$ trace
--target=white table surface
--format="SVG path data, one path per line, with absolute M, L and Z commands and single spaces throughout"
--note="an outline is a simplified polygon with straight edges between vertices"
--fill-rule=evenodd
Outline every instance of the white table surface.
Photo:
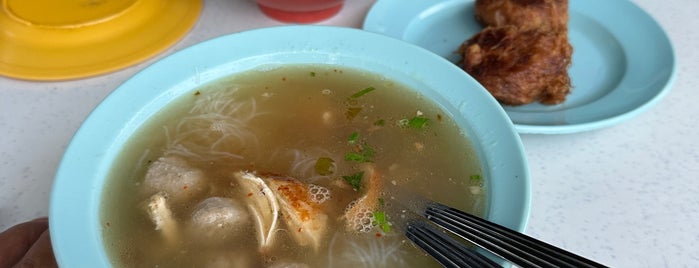
M 658 104 L 639 116 L 615 126 L 590 132 L 562 135 L 522 135 L 532 174 L 532 207 L 528 234 L 614 267 L 699 267 L 699 118 L 699 0 L 635 0 L 634 2 L 651 14 L 669 34 L 675 48 L 679 62 L 679 76 L 670 93 Z M 23 81 L 0 77 L 0 231 L 17 223 L 47 215 L 50 190 L 54 175 L 63 153 L 73 134 L 90 112 L 104 97 L 132 75 L 158 59 L 190 45 L 218 36 L 249 29 L 281 24 L 263 16 L 251 0 L 206 0 L 204 10 L 195 28 L 178 44 L 155 58 L 124 70 L 97 77 L 63 82 L 41 82 Z M 374 0 L 348 0 L 340 15 L 320 24 L 337 25 L 358 28 Z

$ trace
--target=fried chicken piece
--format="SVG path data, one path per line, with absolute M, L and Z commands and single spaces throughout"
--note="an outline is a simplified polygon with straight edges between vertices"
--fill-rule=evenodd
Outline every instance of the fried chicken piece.
M 570 91 L 571 85 L 567 70 L 571 63 L 572 49 L 567 37 L 568 11 L 568 0 L 475 0 L 475 11 L 477 20 L 486 25 L 485 29 L 464 43 L 459 49 L 462 59 L 460 66 L 477 80 L 501 103 L 509 105 L 520 105 L 538 101 L 547 104 L 555 104 L 563 102 Z
M 362 175 L 368 179 L 363 179 L 363 187 L 366 191 L 363 196 L 350 203 L 346 209 L 343 216 L 348 221 L 346 222 L 348 230 L 363 233 L 371 231 L 374 226 L 374 221 L 373 214 L 379 207 L 379 200 L 381 197 L 383 186 L 380 176 L 373 164 L 364 164 L 361 168 L 364 173 Z
M 310 245 L 317 252 L 320 248 L 324 236 L 327 230 L 327 225 L 328 217 L 320 205 L 321 201 L 324 201 L 326 197 L 322 195 L 314 195 L 312 189 L 319 186 L 305 184 L 293 178 L 281 176 L 270 176 L 264 179 L 268 184 L 276 196 L 283 212 L 282 215 L 289 229 L 289 233 L 296 241 L 300 245 Z
M 475 12 L 477 20 L 486 26 L 498 26 L 513 25 L 522 30 L 527 30 L 536 29 L 544 31 L 567 31 L 567 26 L 569 17 L 568 12 L 568 0 L 475 0 Z
M 537 100 L 545 104 L 555 104 L 563 102 L 570 89 L 570 79 L 567 72 L 572 52 L 572 48 L 567 39 L 567 32 L 557 31 L 544 31 L 536 29 L 528 30 L 521 30 L 514 26 L 501 26 L 499 27 L 488 27 L 470 39 L 459 48 L 459 52 L 462 56 L 461 67 L 478 81 L 501 103 L 509 105 L 520 105 L 530 103 Z
M 276 241 L 275 231 L 277 231 L 278 219 L 280 212 L 280 206 L 272 190 L 262 178 L 258 177 L 255 173 L 239 171 L 234 173 L 234 177 L 237 181 L 242 192 L 247 197 L 246 201 L 249 210 L 257 224 L 255 224 L 260 250 L 265 253 Z
M 170 208 L 167 194 L 163 192 L 158 192 L 149 198 L 149 199 L 144 207 L 147 213 L 154 225 L 155 230 L 159 230 L 167 242 L 171 244 L 176 242 L 178 237 L 178 225 Z

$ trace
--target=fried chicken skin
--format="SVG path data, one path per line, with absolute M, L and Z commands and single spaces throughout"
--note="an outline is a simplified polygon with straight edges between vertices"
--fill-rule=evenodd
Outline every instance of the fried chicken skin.
M 569 18 L 568 11 L 568 0 L 475 0 L 475 9 L 476 19 L 486 26 L 498 26 L 513 25 L 523 30 L 527 30 L 536 29 L 544 31 L 567 31 L 567 26 Z
M 478 81 L 500 102 L 507 105 L 520 105 L 538 101 L 545 104 L 555 104 L 563 102 L 570 89 L 570 79 L 567 72 L 572 52 L 572 48 L 568 42 L 566 32 L 533 30 L 521 30 L 514 26 L 487 27 L 463 44 L 459 49 L 459 53 L 463 56 L 461 67 Z
M 564 101 L 571 88 L 571 83 L 567 71 L 571 63 L 572 49 L 567 37 L 568 11 L 568 0 L 475 0 L 476 19 L 486 26 L 483 30 L 462 44 L 458 51 L 462 57 L 462 61 L 457 64 L 483 85 L 500 103 L 508 105 L 522 105 L 537 101 L 546 104 L 557 104 Z

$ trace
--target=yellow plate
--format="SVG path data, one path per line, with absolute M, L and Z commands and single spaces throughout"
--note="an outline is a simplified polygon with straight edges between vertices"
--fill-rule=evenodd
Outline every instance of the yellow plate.
M 0 75 L 29 80 L 59 80 L 79 78 L 102 74 L 130 66 L 149 58 L 163 51 L 182 38 L 193 26 L 197 20 L 202 8 L 202 0 L 2 0 L 2 8 L 0 15 Z

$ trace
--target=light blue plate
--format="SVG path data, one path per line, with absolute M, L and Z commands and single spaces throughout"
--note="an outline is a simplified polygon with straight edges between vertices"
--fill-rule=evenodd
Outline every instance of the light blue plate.
M 570 0 L 569 38 L 574 50 L 570 75 L 572 79 L 573 90 L 564 103 L 551 106 L 536 104 L 503 107 L 520 133 L 562 134 L 591 130 L 609 126 L 638 115 L 659 101 L 669 91 L 676 77 L 676 61 L 671 42 L 661 27 L 644 11 L 627 0 Z M 455 52 L 462 43 L 481 30 L 482 26 L 474 18 L 474 0 L 429 1 L 379 0 L 371 9 L 364 23 L 363 29 L 402 39 L 423 47 L 453 62 L 461 58 Z
M 488 179 L 488 200 L 486 218 L 515 230 L 523 231 L 528 220 L 530 205 L 530 177 L 521 141 L 504 111 L 486 90 L 457 67 L 440 57 L 422 48 L 400 40 L 356 29 L 313 26 L 288 26 L 242 32 L 210 40 L 179 51 L 149 66 L 121 85 L 92 112 L 77 132 L 64 155 L 56 176 L 51 194 L 50 219 L 51 237 L 56 257 L 62 267 L 100 267 L 109 266 L 102 242 L 101 230 L 105 224 L 100 222 L 99 211 L 106 178 L 123 146 L 142 124 L 165 106 L 182 96 L 190 94 L 203 84 L 251 69 L 268 68 L 288 64 L 330 64 L 382 74 L 388 79 L 402 83 L 439 104 L 464 131 L 471 141 L 480 159 L 484 177 Z

